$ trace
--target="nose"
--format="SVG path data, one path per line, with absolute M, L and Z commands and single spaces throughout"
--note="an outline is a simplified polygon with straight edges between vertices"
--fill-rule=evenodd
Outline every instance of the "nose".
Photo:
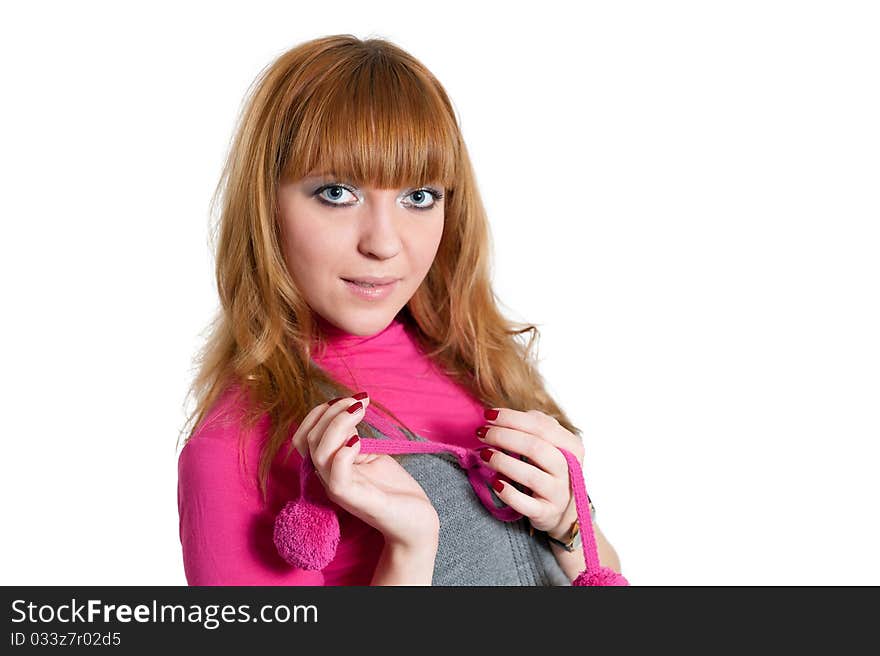
M 398 213 L 406 210 L 397 206 L 397 201 L 398 190 L 373 190 L 367 194 L 366 200 L 359 221 L 360 230 L 358 247 L 362 254 L 383 259 L 391 258 L 401 250 L 401 242 L 397 220 Z

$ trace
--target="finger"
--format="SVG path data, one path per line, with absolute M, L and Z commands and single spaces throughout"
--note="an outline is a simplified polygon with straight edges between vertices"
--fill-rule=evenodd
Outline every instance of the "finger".
M 530 462 L 551 476 L 562 478 L 567 475 L 568 465 L 564 455 L 551 443 L 532 434 L 515 429 L 496 426 L 485 426 L 476 434 L 483 442 L 527 457 Z
M 311 449 L 312 459 L 315 464 L 316 468 L 326 469 L 333 454 L 347 440 L 356 432 L 357 424 L 364 418 L 367 399 L 359 400 L 353 400 L 349 403 L 347 399 L 335 405 L 341 406 L 329 420 L 324 428 L 318 443 L 314 444 Z M 318 424 L 319 428 L 330 413 L 329 410 Z M 330 406 L 332 411 L 335 406 Z
M 557 447 L 561 447 L 576 454 L 582 447 L 582 441 L 581 437 L 572 433 L 559 424 L 558 419 L 538 410 L 520 411 L 508 408 L 494 408 L 485 410 L 484 416 L 489 424 L 518 430 L 538 436 Z M 493 413 L 498 413 L 494 418 L 490 419 Z
M 555 427 L 559 427 L 558 421 L 542 412 L 536 410 L 522 411 L 509 408 L 492 408 L 484 411 L 484 418 L 493 425 L 509 427 L 538 435 Z
M 568 478 L 562 481 L 530 463 L 524 462 L 517 457 L 492 449 L 483 449 L 480 453 L 482 459 L 489 467 L 514 481 L 527 487 L 544 499 L 555 503 L 563 497 L 562 483 L 565 483 L 565 490 L 567 494 Z
M 315 406 L 305 417 L 298 427 L 291 439 L 292 443 L 301 456 L 305 456 L 308 445 L 306 439 L 306 435 L 314 426 L 329 406 L 325 403 Z
M 353 464 L 360 452 L 360 438 L 356 435 L 351 435 L 343 445 L 336 450 L 331 459 L 329 465 L 329 471 L 327 476 L 328 486 L 334 490 L 345 490 L 351 485 Z
M 324 405 L 328 406 L 325 411 L 305 434 L 305 440 L 311 453 L 314 456 L 315 447 L 320 440 L 327 426 L 333 418 L 350 406 L 360 400 L 350 397 L 339 397 L 327 401 Z M 364 403 L 369 401 L 365 397 L 361 402 Z M 361 392 L 354 396 L 359 396 L 366 393 Z
M 547 502 L 527 495 L 515 488 L 510 482 L 504 481 L 497 477 L 492 481 L 491 488 L 499 499 L 516 511 L 530 519 L 541 518 L 551 510 Z

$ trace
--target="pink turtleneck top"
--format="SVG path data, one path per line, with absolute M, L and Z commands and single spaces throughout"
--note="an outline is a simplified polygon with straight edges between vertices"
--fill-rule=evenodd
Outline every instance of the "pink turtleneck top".
M 337 506 L 341 536 L 334 560 L 321 571 L 308 571 L 292 567 L 277 554 L 272 538 L 275 516 L 299 491 L 298 472 L 301 458 L 295 448 L 285 464 L 286 445 L 278 452 L 268 481 L 268 502 L 262 502 L 256 477 L 260 448 L 267 438 L 269 417 L 265 417 L 246 435 L 236 418 L 243 409 L 236 405 L 232 387 L 224 393 L 185 444 L 178 457 L 178 494 L 179 528 L 185 575 L 189 585 L 369 585 L 384 543 L 381 533 Z M 481 444 L 474 431 L 484 423 L 483 406 L 466 391 L 441 373 L 423 354 L 399 315 L 381 332 L 366 337 L 349 334 L 319 318 L 328 348 L 312 354 L 313 360 L 337 380 L 389 407 L 413 432 L 424 438 L 477 449 Z M 245 464 L 239 465 L 239 439 L 245 439 Z

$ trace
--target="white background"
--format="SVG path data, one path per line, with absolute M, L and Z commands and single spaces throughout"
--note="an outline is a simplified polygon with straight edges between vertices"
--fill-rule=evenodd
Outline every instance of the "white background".
M 2 474 L 3 532 L 0 580 L 3 584 L 184 584 L 176 502 L 178 437 L 195 354 L 217 303 L 207 236 L 210 200 L 246 89 L 266 64 L 301 41 L 336 33 L 386 37 L 411 52 L 438 76 L 455 104 L 491 219 L 496 290 L 510 317 L 539 324 L 541 368 L 552 392 L 585 434 L 587 483 L 603 527 L 633 584 L 880 584 L 877 463 L 880 459 L 880 89 L 880 13 L 875 2 L 741 1 L 734 2 L 494 3 L 457 2 L 211 3 L 21 3 L 0 12 L 2 240 Z

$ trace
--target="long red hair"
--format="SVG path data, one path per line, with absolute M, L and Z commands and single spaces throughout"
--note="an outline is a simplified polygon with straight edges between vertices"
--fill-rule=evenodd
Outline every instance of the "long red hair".
M 321 336 L 314 315 L 289 275 L 280 245 L 280 228 L 276 215 L 276 190 L 280 180 L 297 180 L 315 169 L 339 175 L 362 187 L 398 188 L 438 181 L 446 190 L 443 236 L 431 269 L 402 313 L 427 356 L 486 406 L 539 410 L 556 418 L 568 430 L 580 434 L 546 390 L 533 351 L 540 336 L 536 325 L 515 323 L 502 315 L 490 284 L 490 229 L 454 109 L 443 87 L 421 63 L 394 44 L 379 38 L 361 40 L 351 35 L 334 35 L 305 42 L 281 55 L 261 72 L 248 94 L 211 207 L 221 207 L 212 243 L 215 247 L 216 279 L 221 306 L 196 361 L 197 371 L 190 390 L 197 403 L 182 432 L 190 438 L 224 391 L 232 385 L 247 397 L 243 428 L 250 428 L 264 415 L 270 416 L 270 436 L 261 450 L 258 477 L 264 499 L 271 465 L 281 446 L 310 410 L 327 399 L 327 389 L 342 397 L 357 392 L 332 379 L 310 359 L 310 345 Z M 390 409 L 371 403 L 402 425 Z

